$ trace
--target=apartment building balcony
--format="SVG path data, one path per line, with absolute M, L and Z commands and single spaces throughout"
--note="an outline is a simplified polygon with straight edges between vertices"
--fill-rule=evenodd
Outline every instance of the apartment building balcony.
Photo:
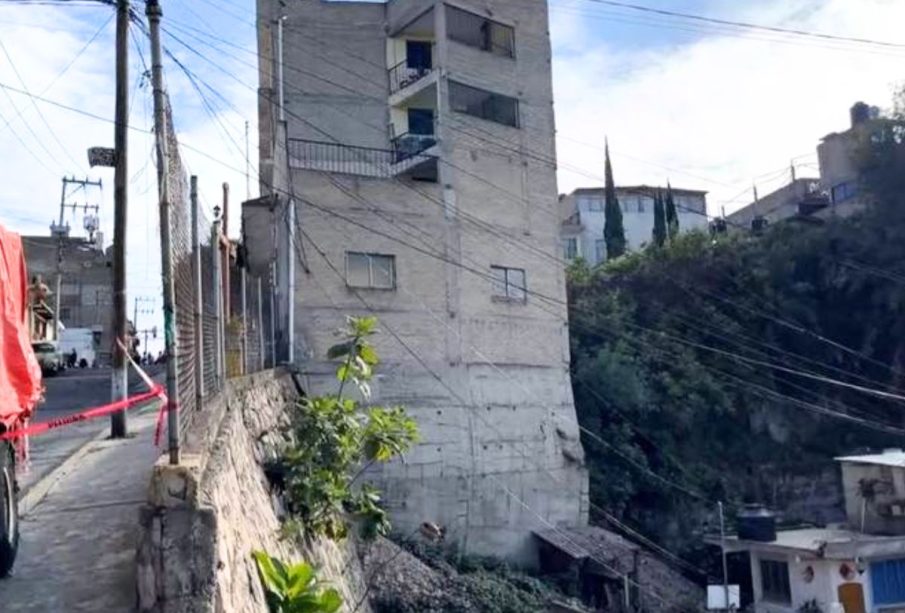
M 388 69 L 390 104 L 395 106 L 402 104 L 410 97 L 416 96 L 428 87 L 435 86 L 437 82 L 438 72 L 433 66 L 429 59 L 424 59 L 413 61 L 409 57 Z
M 423 180 L 435 180 L 437 162 L 437 158 L 432 151 L 436 143 L 435 139 L 432 143 L 427 139 L 413 138 L 412 135 L 403 135 L 395 139 L 391 149 L 382 149 L 347 145 L 340 143 L 299 139 L 289 139 L 289 166 L 293 169 L 352 175 L 381 179 L 392 179 L 407 177 Z

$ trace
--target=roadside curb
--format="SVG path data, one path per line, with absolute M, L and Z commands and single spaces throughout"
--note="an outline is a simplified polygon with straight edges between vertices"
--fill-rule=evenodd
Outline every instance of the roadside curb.
M 62 462 L 26 489 L 20 492 L 19 505 L 19 515 L 23 518 L 30 514 L 47 495 L 56 484 L 68 475 L 79 461 L 88 454 L 90 448 L 93 444 L 106 438 L 109 428 L 104 427 L 77 448 Z
M 106 440 L 109 435 L 109 426 L 104 426 L 95 434 L 75 449 L 68 457 L 33 484 L 20 491 L 19 503 L 19 514 L 21 518 L 25 518 L 43 501 L 53 488 L 57 484 L 72 472 L 80 460 L 86 456 L 94 444 Z M 139 408 L 135 411 L 136 416 L 144 414 L 153 409 L 153 403 Z

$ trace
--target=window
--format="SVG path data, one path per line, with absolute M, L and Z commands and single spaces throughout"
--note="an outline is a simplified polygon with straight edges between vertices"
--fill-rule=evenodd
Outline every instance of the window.
M 66 307 L 61 307 L 60 310 L 59 316 L 62 321 L 67 322 L 71 317 L 71 312 L 70 308 Z
M 451 80 L 449 84 L 450 103 L 452 110 L 513 127 L 519 127 L 519 115 L 518 100 L 504 95 L 494 93 L 481 89 L 462 84 Z
M 601 197 L 590 197 L 588 200 L 588 207 L 590 211 L 600 212 L 604 211 L 604 199 Z
M 568 260 L 572 260 L 576 258 L 578 254 L 578 246 L 576 237 L 571 237 L 563 240 L 563 255 L 564 259 Z
M 595 264 L 601 263 L 606 260 L 606 243 L 605 239 L 595 239 Z
M 396 280 L 395 261 L 395 256 L 352 252 L 346 252 L 346 280 L 348 286 L 359 288 L 386 289 L 394 289 Z
M 515 54 L 514 28 L 510 27 L 473 13 L 468 12 L 458 8 L 446 6 L 447 26 L 448 35 L 451 40 L 502 56 L 513 58 Z
M 526 277 L 524 269 L 510 268 L 495 266 L 491 266 L 491 271 L 493 279 L 493 297 L 497 300 L 502 300 L 522 302 L 526 302 Z
M 638 195 L 637 200 L 637 212 L 640 213 L 644 213 L 645 211 L 644 197 Z
M 857 185 L 855 182 L 849 181 L 837 185 L 832 188 L 832 200 L 834 204 L 837 203 L 843 202 L 857 195 L 858 191 Z
M 783 561 L 771 560 L 760 560 L 761 580 L 763 599 L 771 602 L 783 604 L 791 604 L 791 595 L 788 562 Z

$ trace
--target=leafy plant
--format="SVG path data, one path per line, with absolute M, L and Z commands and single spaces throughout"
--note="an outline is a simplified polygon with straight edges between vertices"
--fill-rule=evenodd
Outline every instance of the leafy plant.
M 341 361 L 335 373 L 340 387 L 335 395 L 301 398 L 292 414 L 293 443 L 282 458 L 286 472 L 285 485 L 289 509 L 295 518 L 291 525 L 306 533 L 323 535 L 335 539 L 346 537 L 350 520 L 358 520 L 363 537 L 371 537 L 389 532 L 390 527 L 387 515 L 380 506 L 380 492 L 368 484 L 357 484 L 358 480 L 372 464 L 386 462 L 406 452 L 418 439 L 417 425 L 401 407 L 363 406 L 359 400 L 346 396 L 353 384 L 359 397 L 367 401 L 371 395 L 370 383 L 380 359 L 368 339 L 376 333 L 377 319 L 372 317 L 350 318 L 344 331 L 345 339 L 328 350 L 328 358 Z
M 335 613 L 342 605 L 344 601 L 336 589 L 326 587 L 317 580 L 316 571 L 311 565 L 304 562 L 289 566 L 263 551 L 256 551 L 252 554 L 256 563 L 260 577 L 266 593 L 268 606 L 271 613 Z

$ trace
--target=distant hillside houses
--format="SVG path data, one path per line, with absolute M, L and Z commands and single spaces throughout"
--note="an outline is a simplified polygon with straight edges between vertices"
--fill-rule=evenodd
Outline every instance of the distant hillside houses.
M 606 248 L 604 238 L 605 212 L 604 187 L 579 188 L 567 195 L 560 195 L 560 203 L 563 220 L 561 227 L 561 240 L 564 260 L 570 261 L 580 256 L 592 266 L 606 260 Z M 644 185 L 616 187 L 616 194 L 622 211 L 625 234 L 629 250 L 639 250 L 651 242 L 654 223 L 654 199 L 659 188 L 665 193 L 665 188 Z M 705 191 L 684 189 L 672 187 L 679 220 L 679 227 L 681 232 L 693 229 L 708 229 L 708 223 Z

